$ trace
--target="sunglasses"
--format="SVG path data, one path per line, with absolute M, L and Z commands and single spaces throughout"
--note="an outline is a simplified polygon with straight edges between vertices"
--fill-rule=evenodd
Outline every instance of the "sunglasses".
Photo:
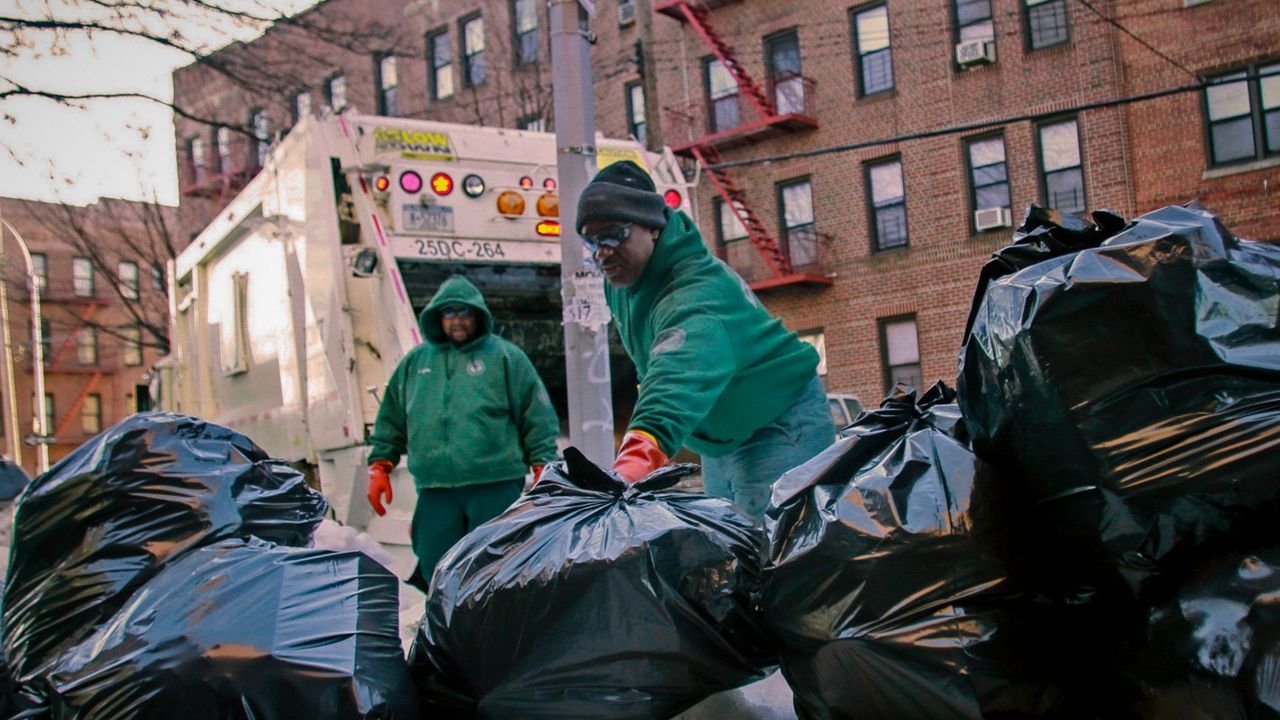
M 597 233 L 588 235 L 584 233 L 580 235 L 583 244 L 591 253 L 595 253 L 602 247 L 613 249 L 618 247 L 629 237 L 632 227 L 632 222 L 606 228 Z
M 472 308 L 462 307 L 448 307 L 441 310 L 442 317 L 447 318 L 463 318 L 471 316 L 473 312 Z

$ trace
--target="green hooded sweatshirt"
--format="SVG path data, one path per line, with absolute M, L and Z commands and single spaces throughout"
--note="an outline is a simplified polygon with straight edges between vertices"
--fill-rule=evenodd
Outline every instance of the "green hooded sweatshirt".
M 640 383 L 639 396 L 629 427 L 651 433 L 669 457 L 683 446 L 709 457 L 723 457 L 788 409 L 815 375 L 819 359 L 817 352 L 767 312 L 743 280 L 709 251 L 689 216 L 667 209 L 667 223 L 657 241 L 653 255 L 634 286 L 619 289 L 606 284 L 606 298 L 626 350 L 637 366 Z
M 407 450 L 409 470 L 418 489 L 458 487 L 523 478 L 529 466 L 554 461 L 559 423 L 548 395 L 530 360 L 518 347 L 492 333 L 493 319 L 478 289 L 460 275 L 445 281 L 418 319 L 426 341 L 409 352 L 391 374 L 372 434 L 369 461 L 386 460 L 395 465 Z M 481 323 L 479 334 L 460 348 L 449 340 L 442 329 L 440 309 L 453 305 L 473 307 Z

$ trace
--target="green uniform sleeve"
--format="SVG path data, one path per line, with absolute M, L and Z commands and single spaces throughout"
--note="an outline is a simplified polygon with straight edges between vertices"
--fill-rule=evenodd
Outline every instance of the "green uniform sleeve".
M 368 459 L 370 463 L 379 460 L 385 460 L 396 465 L 405 452 L 407 439 L 407 427 L 404 399 L 405 359 L 396 368 L 387 384 L 370 439 L 372 448 Z
M 555 460 L 557 456 L 556 438 L 559 430 L 559 421 L 544 385 L 528 357 L 517 349 L 512 355 L 509 391 L 514 411 L 514 419 L 521 442 L 525 465 L 544 465 Z
M 654 340 L 649 351 L 648 366 L 643 378 L 629 428 L 646 430 L 658 440 L 661 450 L 671 458 L 683 445 L 685 440 L 708 414 L 733 377 L 737 364 L 730 338 L 722 322 L 694 307 L 684 307 L 665 312 L 660 309 L 655 312 Z

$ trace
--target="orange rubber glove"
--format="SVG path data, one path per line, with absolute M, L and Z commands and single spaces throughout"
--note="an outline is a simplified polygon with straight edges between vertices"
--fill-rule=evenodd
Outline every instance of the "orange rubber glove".
M 372 508 L 377 515 L 382 516 L 386 513 L 382 499 L 385 495 L 385 501 L 388 505 L 393 501 L 392 487 L 389 474 L 395 468 L 390 462 L 383 460 L 373 462 L 369 467 L 369 484 L 367 498 Z
M 540 464 L 536 464 L 531 466 L 532 471 L 533 475 L 533 485 L 536 485 L 540 480 L 541 476 L 543 472 L 544 466 Z
M 629 430 L 625 435 L 612 469 L 629 484 L 633 484 L 659 468 L 669 463 L 670 459 L 663 453 L 654 437 L 648 432 L 641 430 Z

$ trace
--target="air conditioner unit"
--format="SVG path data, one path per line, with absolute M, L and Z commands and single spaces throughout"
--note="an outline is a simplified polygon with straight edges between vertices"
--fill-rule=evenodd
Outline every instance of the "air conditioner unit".
M 618 3 L 618 22 L 620 26 L 626 26 L 634 23 L 636 9 L 634 0 L 624 0 Z
M 955 47 L 956 61 L 959 66 L 966 67 L 981 64 L 990 64 L 996 62 L 996 50 L 994 41 L 975 40 L 960 42 Z
M 974 221 L 975 229 L 980 232 L 1006 227 L 1010 227 L 1012 223 L 1012 218 L 1010 209 L 1006 207 L 1000 207 L 998 208 L 988 208 L 977 210 L 974 215 Z

